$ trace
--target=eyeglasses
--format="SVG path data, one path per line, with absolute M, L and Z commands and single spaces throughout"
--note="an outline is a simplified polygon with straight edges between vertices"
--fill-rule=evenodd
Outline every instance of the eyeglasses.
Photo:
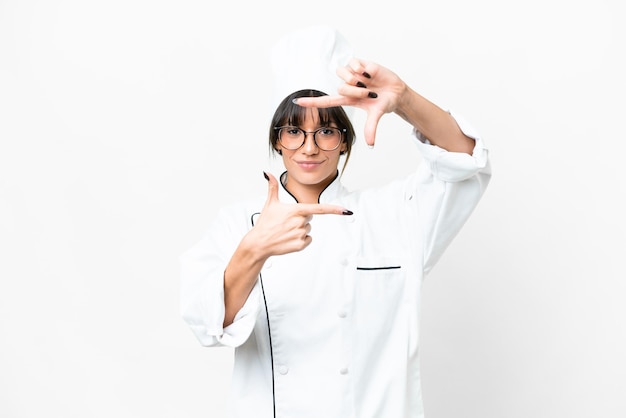
M 307 134 L 313 134 L 313 138 L 314 142 L 319 149 L 325 151 L 332 151 L 336 149 L 340 146 L 342 137 L 342 132 L 346 132 L 346 129 L 340 129 L 332 127 L 322 127 L 314 131 L 306 131 L 294 126 L 282 126 L 273 128 L 278 131 L 278 139 L 282 146 L 289 150 L 296 150 L 304 145 Z

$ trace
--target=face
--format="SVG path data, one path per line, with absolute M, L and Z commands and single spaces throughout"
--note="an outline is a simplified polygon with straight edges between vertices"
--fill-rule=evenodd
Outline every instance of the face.
M 298 150 L 289 150 L 282 147 L 279 140 L 276 145 L 281 152 L 284 165 L 288 172 L 286 188 L 301 202 L 314 200 L 316 202 L 319 195 L 327 185 L 331 183 L 336 176 L 340 153 L 346 151 L 346 144 L 342 143 L 338 148 L 332 151 L 324 151 L 318 148 L 314 141 L 313 134 L 306 134 L 305 142 Z M 307 113 L 303 124 L 299 128 L 305 131 L 313 131 L 322 127 L 316 109 L 310 109 Z M 337 127 L 333 123 L 331 126 Z

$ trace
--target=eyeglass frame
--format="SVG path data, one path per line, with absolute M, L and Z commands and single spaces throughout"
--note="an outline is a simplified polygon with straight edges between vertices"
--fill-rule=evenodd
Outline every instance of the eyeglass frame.
M 300 149 L 306 142 L 307 134 L 313 134 L 313 139 L 314 143 L 320 150 L 325 151 L 333 151 L 340 147 L 342 143 L 343 135 L 347 132 L 347 128 L 340 128 L 329 126 L 321 127 L 313 131 L 306 131 L 296 126 L 290 125 L 284 125 L 286 126 L 273 127 L 273 129 L 278 131 L 277 135 L 277 139 L 284 148 L 288 150 L 293 151 Z M 340 135 L 340 139 L 336 147 L 332 149 L 324 149 L 320 147 L 316 140 L 317 133 L 325 129 L 334 129 L 338 130 Z M 302 132 L 304 135 L 302 142 L 297 148 L 288 148 L 282 143 L 281 138 L 281 133 L 280 131 L 285 128 L 294 128 Z

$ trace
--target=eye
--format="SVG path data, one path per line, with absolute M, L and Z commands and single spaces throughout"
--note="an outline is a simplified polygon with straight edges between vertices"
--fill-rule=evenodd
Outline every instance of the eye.
M 318 131 L 321 136 L 333 136 L 336 134 L 336 130 L 333 128 L 326 127 L 324 128 L 320 128 L 320 130 Z
M 295 127 L 285 127 L 287 128 L 283 128 L 284 133 L 285 133 L 291 136 L 298 136 L 300 135 L 302 131 L 299 128 Z

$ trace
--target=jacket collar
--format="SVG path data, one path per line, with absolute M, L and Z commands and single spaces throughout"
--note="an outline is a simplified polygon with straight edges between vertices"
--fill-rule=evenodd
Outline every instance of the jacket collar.
M 336 175 L 333 181 L 322 191 L 318 197 L 318 203 L 329 203 L 334 201 L 340 194 L 343 189 L 342 185 L 339 178 L 339 172 L 337 171 Z M 279 181 L 282 187 L 280 187 L 279 192 L 279 196 L 281 201 L 285 202 L 289 202 L 289 201 L 297 203 L 297 199 L 286 189 L 285 185 L 287 178 L 287 171 L 285 171 L 280 175 L 280 179 Z

